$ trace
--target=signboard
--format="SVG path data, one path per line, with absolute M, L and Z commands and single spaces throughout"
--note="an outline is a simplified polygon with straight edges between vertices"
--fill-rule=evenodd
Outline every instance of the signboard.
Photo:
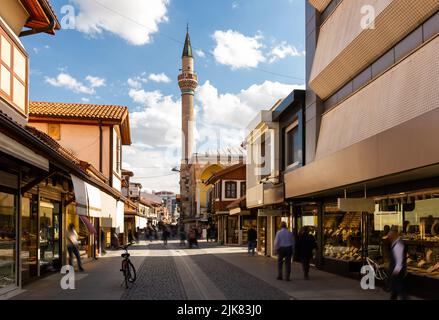
M 338 201 L 338 208 L 340 211 L 349 212 L 367 212 L 371 213 L 375 212 L 375 202 L 373 199 L 361 198 L 339 198 Z

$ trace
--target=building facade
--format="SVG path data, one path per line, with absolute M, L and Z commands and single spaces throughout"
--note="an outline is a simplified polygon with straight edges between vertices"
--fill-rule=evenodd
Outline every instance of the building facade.
M 437 68 L 439 68 L 439 3 L 435 1 L 374 1 L 372 8 L 369 1 L 325 1 L 311 0 L 306 3 L 307 79 L 306 105 L 304 121 L 305 131 L 305 160 L 303 165 L 285 174 L 285 198 L 293 208 L 295 219 L 302 224 L 312 226 L 319 242 L 315 263 L 322 269 L 351 276 L 356 275 L 367 257 L 386 264 L 380 239 L 384 236 L 385 226 L 399 226 L 408 249 L 409 289 L 419 295 L 437 298 L 439 260 L 437 260 L 439 210 L 437 201 L 439 152 L 437 148 L 439 105 Z M 365 7 L 374 19 L 365 19 Z
M 210 187 L 209 199 L 212 217 L 217 231 L 217 238 L 220 243 L 227 244 L 242 244 L 242 235 L 243 215 L 230 215 L 228 206 L 244 197 L 246 193 L 246 164 L 240 163 L 223 169 L 211 175 L 203 184 Z

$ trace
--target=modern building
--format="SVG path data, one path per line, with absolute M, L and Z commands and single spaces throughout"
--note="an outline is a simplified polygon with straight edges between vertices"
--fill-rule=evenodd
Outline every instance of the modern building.
M 247 127 L 248 133 L 245 144 L 247 152 L 246 178 L 247 182 L 246 203 L 246 208 L 257 212 L 257 225 L 258 237 L 257 250 L 260 255 L 275 256 L 274 243 L 275 236 L 280 227 L 282 221 L 286 221 L 292 231 L 295 227 L 291 207 L 285 203 L 284 188 L 285 190 L 284 175 L 304 164 L 304 156 L 303 147 L 305 134 L 303 125 L 305 102 L 305 90 L 294 90 L 285 98 L 278 101 L 268 110 L 261 110 Z
M 308 0 L 306 4 L 306 61 L 307 87 L 305 116 L 302 124 L 305 128 L 304 163 L 284 176 L 285 198 L 293 208 L 295 219 L 313 227 L 318 240 L 316 263 L 319 268 L 338 273 L 353 276 L 357 274 L 366 257 L 385 263 L 381 242 L 384 226 L 399 226 L 408 249 L 409 274 L 407 279 L 411 293 L 438 298 L 439 262 L 436 252 L 439 247 L 439 183 L 438 179 L 439 151 L 437 141 L 439 134 L 439 93 L 438 89 L 439 79 L 439 2 L 435 0 L 411 1 L 385 0 L 367 1 Z

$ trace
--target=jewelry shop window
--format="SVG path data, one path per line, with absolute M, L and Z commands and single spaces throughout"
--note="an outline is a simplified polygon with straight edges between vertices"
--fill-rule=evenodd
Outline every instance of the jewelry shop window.
M 348 261 L 358 261 L 362 260 L 362 249 L 361 226 L 362 212 L 339 212 L 335 205 L 327 205 L 325 208 L 323 226 L 324 230 L 324 254 L 325 258 Z

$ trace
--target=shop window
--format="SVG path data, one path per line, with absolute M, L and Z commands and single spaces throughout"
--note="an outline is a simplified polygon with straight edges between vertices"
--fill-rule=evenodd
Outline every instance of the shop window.
M 387 265 L 390 261 L 390 243 L 388 239 L 388 232 L 392 226 L 398 227 L 401 232 L 401 237 L 406 245 L 407 253 L 407 264 L 409 272 L 418 275 L 426 276 L 439 279 L 439 198 L 427 199 L 422 194 L 418 198 L 413 197 L 377 200 L 376 209 L 374 214 L 368 215 L 368 232 L 367 241 L 368 255 L 370 258 L 383 265 Z
M 225 184 L 225 198 L 230 199 L 238 198 L 237 197 L 237 182 L 233 181 L 226 181 Z
M 17 197 L 13 194 L 0 192 L 0 270 L 0 289 L 11 286 L 16 285 L 16 243 L 17 239 L 16 234 L 17 233 L 16 226 L 17 213 L 16 210 L 16 203 Z
M 363 253 L 362 250 L 361 224 L 362 218 L 362 212 L 340 212 L 336 209 L 331 207 L 325 207 L 324 220 L 323 219 L 324 243 L 324 254 L 325 258 L 329 258 L 347 261 L 361 261 Z

